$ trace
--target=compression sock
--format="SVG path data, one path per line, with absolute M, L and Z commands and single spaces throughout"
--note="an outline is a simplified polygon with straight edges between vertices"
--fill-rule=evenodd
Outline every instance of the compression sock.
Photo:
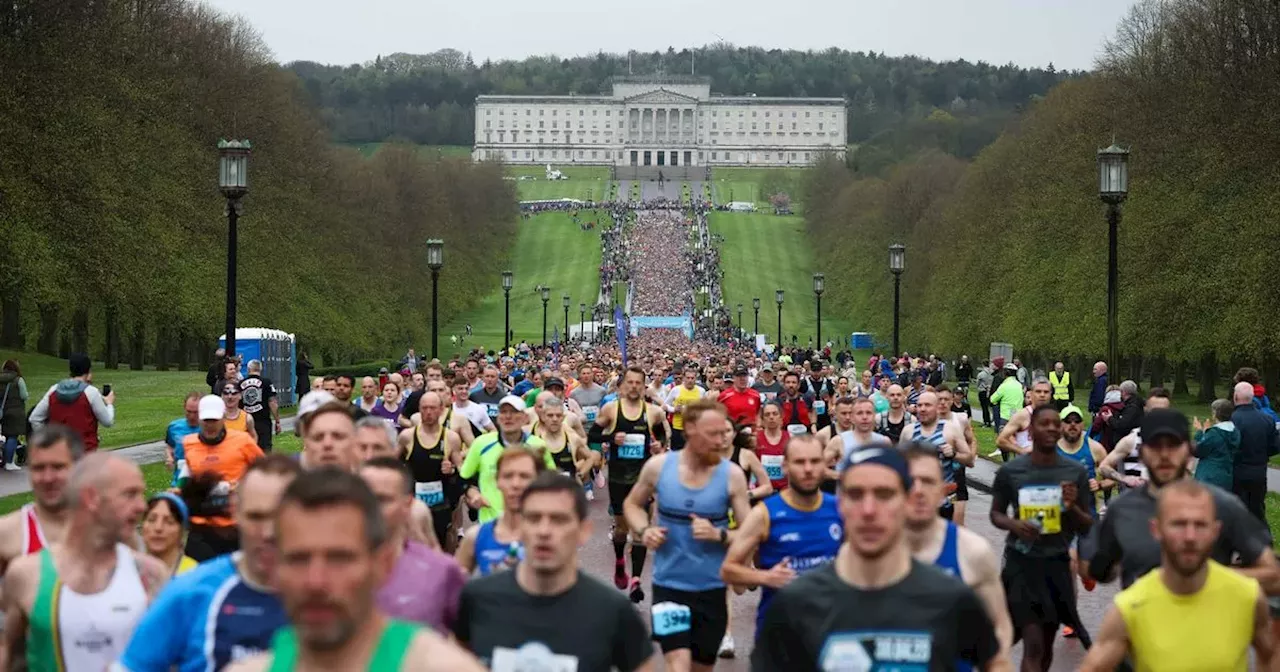
M 632 576 L 637 578 L 642 576 L 644 563 L 647 556 L 647 548 L 641 544 L 637 543 L 632 546 L 631 552 Z

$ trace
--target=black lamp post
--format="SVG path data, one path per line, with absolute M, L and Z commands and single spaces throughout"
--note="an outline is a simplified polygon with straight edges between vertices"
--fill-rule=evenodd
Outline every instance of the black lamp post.
M 1107 364 L 1112 367 L 1119 366 L 1118 355 L 1118 226 L 1120 219 L 1120 204 L 1127 199 L 1128 185 L 1127 166 L 1130 152 L 1114 144 L 1097 152 L 1100 198 L 1107 206 L 1107 216 L 1109 229 L 1107 296 Z
M 754 322 L 753 335 L 759 333 L 759 314 L 761 307 L 761 302 L 760 298 L 756 297 L 752 299 L 754 315 Z
M 225 327 L 225 352 L 228 357 L 235 355 L 236 341 L 236 291 L 237 269 L 237 228 L 238 218 L 241 213 L 241 199 L 248 193 L 247 174 L 247 166 L 250 149 L 249 141 L 219 140 L 217 147 L 219 151 L 219 189 L 227 200 L 228 236 Z
M 427 261 L 432 277 L 431 353 L 433 358 L 438 358 L 438 276 L 444 262 L 443 257 L 444 242 L 439 239 L 429 239 L 427 243 Z
M 821 326 L 821 297 L 825 288 L 825 283 L 824 274 L 820 273 L 813 273 L 813 290 L 815 294 L 816 302 L 816 340 L 818 349 L 822 351 Z
M 509 270 L 502 271 L 502 286 L 504 293 L 504 356 L 510 347 L 511 332 L 510 327 L 510 293 L 513 286 L 513 272 Z
M 784 300 L 784 290 L 780 289 L 776 289 L 775 296 L 777 307 L 777 321 L 778 343 L 779 351 L 781 348 L 783 343 L 782 332 L 782 311 Z
M 893 345 L 893 356 L 897 357 L 900 352 L 899 348 L 900 302 L 900 279 L 905 267 L 905 246 L 901 244 L 894 244 L 889 247 L 890 256 L 889 263 L 890 269 L 894 276 Z
M 545 349 L 547 343 L 547 309 L 550 296 L 550 288 L 546 287 L 541 287 L 540 294 L 543 307 L 542 324 L 542 344 Z
M 739 303 L 737 305 L 738 321 L 738 325 L 739 338 L 742 334 L 742 322 L 743 304 Z
M 586 341 L 585 322 L 585 311 L 586 307 L 585 303 L 580 303 L 580 340 Z
M 571 299 L 568 294 L 564 294 L 562 298 L 562 303 L 564 314 L 564 330 L 561 341 L 563 343 L 568 343 L 569 325 L 569 311 L 571 304 Z

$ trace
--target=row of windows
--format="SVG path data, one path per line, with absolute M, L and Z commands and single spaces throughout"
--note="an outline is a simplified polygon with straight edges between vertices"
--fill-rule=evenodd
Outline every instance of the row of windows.
M 541 107 L 538 111 L 538 116 L 546 116 L 546 109 Z M 493 108 L 486 108 L 485 112 L 487 117 L 492 115 Z M 499 116 L 505 116 L 505 108 L 498 108 L 498 112 Z M 524 109 L 525 116 L 532 116 L 532 109 Z M 585 117 L 585 110 L 579 108 L 578 117 Z M 556 117 L 560 110 L 551 109 L 551 116 Z M 564 110 L 564 116 L 568 117 L 572 116 L 570 110 Z M 600 110 L 594 109 L 591 116 L 598 116 Z M 606 109 L 604 116 L 608 117 L 611 116 L 611 110 Z M 512 116 L 519 116 L 519 110 L 512 110 Z
M 806 122 L 801 130 L 797 122 L 791 122 L 790 131 L 802 130 L 806 133 L 810 131 L 810 124 Z M 630 131 L 638 131 L 640 126 L 633 120 L 630 126 Z M 817 129 L 820 133 L 825 130 L 825 122 L 817 122 Z M 769 131 L 773 130 L 772 122 L 764 122 L 764 130 Z M 745 122 L 738 122 L 737 131 L 745 131 Z M 718 122 L 711 122 L 711 128 L 713 132 L 719 130 Z M 781 132 L 786 130 L 783 122 L 779 122 L 776 129 Z M 750 130 L 754 131 L 759 130 L 757 122 L 751 122 Z M 538 121 L 538 129 L 546 129 L 545 121 Z M 486 129 L 492 129 L 492 122 L 486 119 L 485 124 Z M 558 121 L 551 121 L 551 129 L 558 129 Z M 499 120 L 498 126 L 499 130 L 505 128 L 504 120 Z M 691 128 L 693 124 L 687 123 L 682 125 L 686 131 Z M 585 122 L 580 121 L 577 126 L 581 131 L 585 126 Z M 525 122 L 524 129 L 532 129 L 531 122 Z M 604 129 L 611 129 L 611 122 L 605 122 Z M 571 122 L 565 122 L 565 130 L 570 129 Z M 593 122 L 592 129 L 598 128 L 598 122 Z M 681 126 L 678 124 L 672 123 L 668 128 Z M 652 128 L 652 124 L 648 124 L 645 128 Z M 732 129 L 726 128 L 726 132 Z
M 713 110 L 709 110 L 711 118 L 719 117 L 728 118 L 733 117 L 733 110 Z M 772 115 L 783 119 L 786 115 L 786 111 L 777 111 L 763 110 L 763 117 L 769 119 Z M 537 108 L 537 116 L 547 116 L 548 108 Z M 533 108 L 526 108 L 522 111 L 527 118 L 533 116 Z M 485 107 L 485 116 L 493 116 L 493 107 Z M 577 109 L 577 117 L 586 117 L 586 109 Z M 798 118 L 799 110 L 790 110 L 790 118 L 794 119 Z M 550 116 L 555 117 L 559 116 L 560 109 L 550 109 Z M 498 116 L 506 116 L 506 108 L 498 108 Z M 738 118 L 745 118 L 745 110 L 736 110 Z M 817 110 L 817 118 L 825 118 L 825 110 Z M 591 117 L 599 116 L 600 109 L 591 109 Z M 805 109 L 803 118 L 810 118 L 813 111 Z M 573 116 L 571 110 L 565 109 L 562 116 L 569 117 Z M 832 111 L 831 119 L 839 119 L 839 111 Z M 698 110 L 698 117 L 706 116 L 708 110 Z M 760 110 L 752 110 L 751 117 L 755 118 L 759 116 Z M 612 109 L 604 109 L 604 117 L 610 117 Z M 512 116 L 520 116 L 520 110 L 512 110 Z
M 720 161 L 746 163 L 751 162 L 790 163 L 801 161 L 807 163 L 811 160 L 811 154 L 807 152 L 767 152 L 761 153 L 749 152 L 711 151 L 709 155 L 709 161 Z M 535 156 L 539 159 L 580 159 L 607 160 L 614 158 L 610 150 L 576 150 L 576 158 L 574 150 L 538 150 L 510 150 L 509 158 L 519 160 L 522 153 L 525 160 L 532 160 Z M 489 159 L 507 158 L 507 150 L 485 150 L 485 157 Z M 616 159 L 624 159 L 624 151 L 616 151 Z M 698 151 L 698 161 L 704 161 L 704 152 Z

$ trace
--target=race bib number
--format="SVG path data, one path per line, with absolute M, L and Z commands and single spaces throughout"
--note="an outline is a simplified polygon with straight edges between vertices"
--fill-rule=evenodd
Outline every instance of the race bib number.
M 783 479 L 783 456 L 779 455 L 761 455 L 760 458 L 768 477 L 771 481 Z
M 624 441 L 622 445 L 617 447 L 618 455 L 619 459 L 642 459 L 645 457 L 646 437 L 642 434 L 634 434 L 630 433 L 625 435 Z
M 592 423 L 596 420 L 599 410 L 599 406 L 584 406 L 582 409 L 588 423 Z
M 807 434 L 808 429 L 805 425 L 797 424 L 791 424 L 786 427 L 788 433 L 793 436 L 797 436 Z
M 497 404 L 484 404 L 488 417 L 492 420 L 497 418 L 499 410 Z
M 652 628 L 655 635 L 662 636 L 668 636 L 688 632 L 691 628 L 691 609 L 687 606 L 672 602 L 663 602 L 655 605 L 651 608 L 652 622 Z
M 435 507 L 444 503 L 444 497 L 442 481 L 432 481 L 434 482 L 415 483 L 415 493 L 417 498 L 429 507 Z
M 1061 486 L 1053 486 L 1029 486 L 1021 488 L 1018 493 L 1019 519 L 1030 522 L 1038 522 L 1043 534 L 1056 534 L 1061 532 L 1062 492 Z
M 819 399 L 814 401 L 813 408 L 815 415 L 825 415 L 827 407 L 824 400 Z

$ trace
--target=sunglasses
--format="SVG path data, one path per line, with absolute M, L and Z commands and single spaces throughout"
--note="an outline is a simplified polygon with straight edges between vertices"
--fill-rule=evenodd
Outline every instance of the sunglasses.
M 221 396 L 237 396 L 241 393 L 238 391 L 224 391 Z
M 1063 419 L 1062 422 L 1064 424 L 1082 424 L 1082 419 L 1077 418 L 1075 419 Z

